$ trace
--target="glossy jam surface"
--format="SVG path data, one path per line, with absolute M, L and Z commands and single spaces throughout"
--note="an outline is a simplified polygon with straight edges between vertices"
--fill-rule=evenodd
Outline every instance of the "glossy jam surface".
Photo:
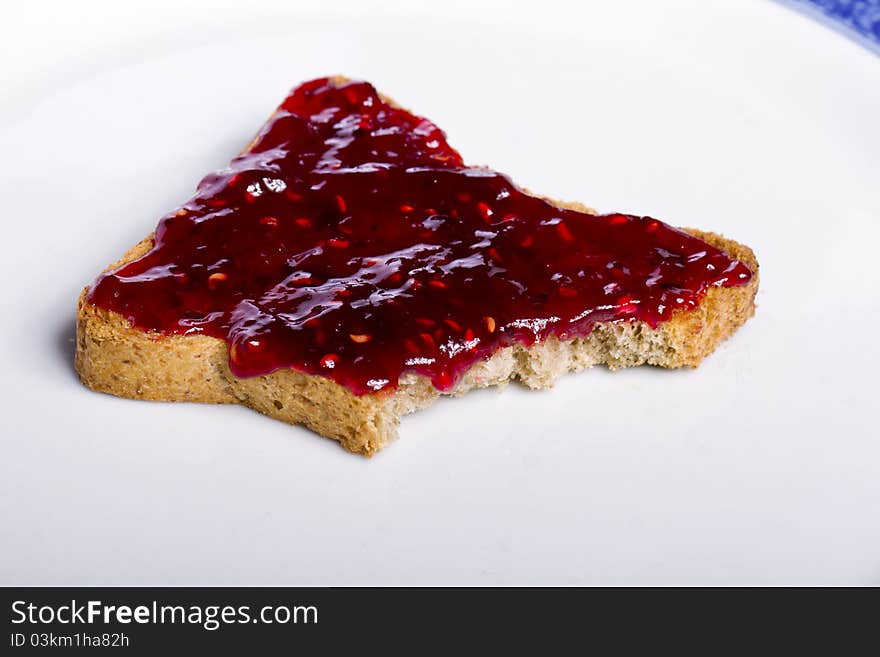
M 588 334 L 595 322 L 638 319 L 655 326 L 678 309 L 693 307 L 709 287 L 743 285 L 752 277 L 747 266 L 704 242 L 652 218 L 616 214 L 596 216 L 563 209 L 522 192 L 506 176 L 487 169 L 467 167 L 439 129 L 430 122 L 384 102 L 370 84 L 317 79 L 294 89 L 247 149 L 226 168 L 206 177 L 188 202 L 159 221 L 154 248 L 139 259 L 101 276 L 90 291 L 91 302 L 122 314 L 140 328 L 171 334 L 206 334 L 228 341 L 231 372 L 244 378 L 288 367 L 329 377 L 358 394 L 396 387 L 401 374 L 410 370 L 428 376 L 439 390 L 448 390 L 473 363 L 512 343 L 530 344 L 552 335 L 567 338 Z

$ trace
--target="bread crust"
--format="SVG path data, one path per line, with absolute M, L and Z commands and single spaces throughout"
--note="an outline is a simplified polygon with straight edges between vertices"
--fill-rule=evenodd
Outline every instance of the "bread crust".
M 251 378 L 236 378 L 229 369 L 227 344 L 223 340 L 202 335 L 168 335 L 136 329 L 122 316 L 87 302 L 88 286 L 80 294 L 77 315 L 77 346 L 74 364 L 82 382 L 93 390 L 137 400 L 240 403 L 266 415 L 291 424 L 301 424 L 322 435 L 337 440 L 350 452 L 370 456 L 396 438 L 401 416 L 427 406 L 443 394 L 460 395 L 474 388 L 505 384 L 513 378 L 534 389 L 550 387 L 561 374 L 601 364 L 613 369 L 646 364 L 669 368 L 694 367 L 754 314 L 754 301 L 758 286 L 758 263 L 751 248 L 717 234 L 694 229 L 684 229 L 747 264 L 755 275 L 745 287 L 711 287 L 696 308 L 676 311 L 670 319 L 653 328 L 641 321 L 599 322 L 588 336 L 565 341 L 552 338 L 531 346 L 504 347 L 486 361 L 474 365 L 451 392 L 441 393 L 426 378 L 415 375 L 404 375 L 397 389 L 358 396 L 328 378 L 287 369 Z M 108 269 L 115 268 L 142 256 L 153 247 L 152 234 L 136 245 Z M 562 206 L 583 211 L 581 203 L 556 203 Z

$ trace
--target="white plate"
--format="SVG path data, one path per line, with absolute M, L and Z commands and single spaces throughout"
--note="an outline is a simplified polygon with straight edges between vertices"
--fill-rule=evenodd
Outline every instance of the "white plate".
M 3 428 L 0 476 L 0 582 L 6 584 L 439 584 L 880 583 L 880 440 L 876 423 L 880 143 L 880 58 L 827 28 L 774 2 L 629 1 L 523 5 L 519 9 L 425 2 L 399 9 L 355 2 L 318 10 L 248 2 L 219 7 L 155 3 L 59 4 L 50 11 L 21 3 L 1 29 L 4 43 L 0 184 L 3 206 Z M 78 292 L 101 268 L 150 231 L 159 216 L 189 195 L 198 179 L 237 152 L 294 83 L 335 71 L 364 78 L 443 127 L 470 162 L 491 164 L 533 189 L 600 208 L 655 215 L 675 224 L 719 230 L 754 247 L 762 264 L 758 315 L 696 371 L 595 370 L 566 378 L 550 393 L 529 393 L 515 386 L 447 401 L 403 421 L 401 440 L 370 461 L 348 454 L 335 443 L 237 407 L 144 403 L 95 394 L 80 386 L 71 366 L 74 307 Z

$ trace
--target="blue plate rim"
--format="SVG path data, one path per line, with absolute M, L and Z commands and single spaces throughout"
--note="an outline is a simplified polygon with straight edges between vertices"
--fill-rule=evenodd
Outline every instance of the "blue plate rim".
M 778 3 L 809 17 L 854 41 L 876 54 L 880 56 L 880 0 L 774 0 Z

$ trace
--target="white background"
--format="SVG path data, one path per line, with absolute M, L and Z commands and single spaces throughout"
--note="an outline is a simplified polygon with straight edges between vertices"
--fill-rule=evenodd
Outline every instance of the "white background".
M 880 584 L 880 438 L 876 425 L 880 147 L 880 58 L 821 25 L 768 0 L 698 0 L 508 4 L 430 3 L 183 3 L 7 3 L 0 24 L 0 197 L 2 201 L 2 453 L 0 457 L 0 584 Z M 754 247 L 762 264 L 758 315 L 695 372 L 595 370 L 566 378 L 551 392 L 482 391 L 405 419 L 399 441 L 370 461 L 348 454 L 332 442 L 239 408 L 136 402 L 92 393 L 79 385 L 71 365 L 75 297 L 100 269 L 149 232 L 161 214 L 187 198 L 203 174 L 224 164 L 251 136 L 292 85 L 333 72 L 368 79 L 407 106 L 435 120 L 471 163 L 488 163 L 542 194 L 720 231 Z

